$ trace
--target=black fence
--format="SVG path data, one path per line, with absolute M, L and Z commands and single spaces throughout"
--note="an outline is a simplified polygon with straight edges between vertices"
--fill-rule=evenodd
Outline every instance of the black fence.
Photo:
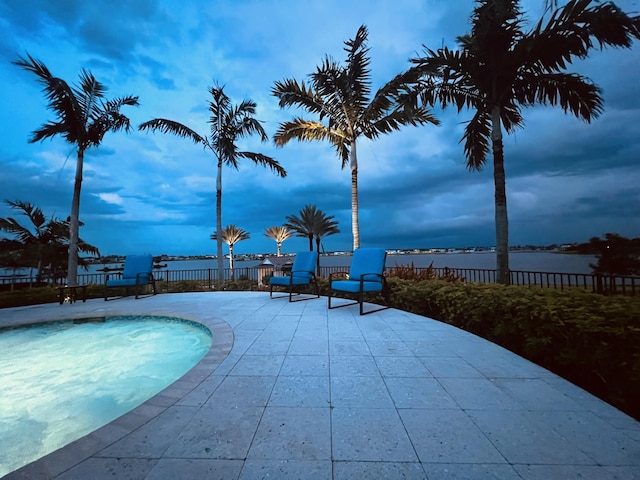
M 630 295 L 640 294 L 640 276 L 611 276 L 587 274 L 521 271 L 510 271 L 511 285 L 527 285 L 533 287 L 560 289 L 578 288 L 600 293 L 612 293 Z M 215 289 L 217 281 L 217 269 L 207 269 L 181 270 L 162 270 L 153 272 L 157 282 L 166 282 L 199 281 L 204 288 Z M 496 283 L 496 270 L 442 267 L 414 268 L 416 275 L 428 270 L 440 276 L 455 276 L 467 282 Z M 272 274 L 271 270 L 258 266 L 229 269 L 225 269 L 224 276 L 225 282 L 247 279 L 261 283 L 264 277 Z M 4 291 L 38 285 L 35 278 L 26 276 L 0 278 L 0 289 Z M 83 285 L 105 283 L 106 275 L 118 275 L 113 273 L 78 274 L 78 284 Z M 320 267 L 320 276 L 327 278 L 330 273 L 348 272 L 349 266 L 332 266 L 330 267 Z M 63 278 L 44 282 L 48 284 L 64 285 L 67 279 Z M 394 267 L 389 267 L 386 272 L 392 271 Z

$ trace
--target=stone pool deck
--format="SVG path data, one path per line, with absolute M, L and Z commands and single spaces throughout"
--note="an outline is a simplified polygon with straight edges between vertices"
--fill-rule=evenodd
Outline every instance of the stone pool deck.
M 356 305 L 328 311 L 325 298 L 289 303 L 286 298 L 270 299 L 268 294 L 255 292 L 175 293 L 105 302 L 101 299 L 72 304 L 53 304 L 0 310 L 0 327 L 38 321 L 129 314 L 171 315 L 201 322 L 214 331 L 211 352 L 184 377 L 137 408 L 104 427 L 35 462 L 6 475 L 6 479 L 293 479 L 598 479 L 640 479 L 640 423 L 552 373 L 474 335 L 427 318 L 392 309 L 360 317 Z

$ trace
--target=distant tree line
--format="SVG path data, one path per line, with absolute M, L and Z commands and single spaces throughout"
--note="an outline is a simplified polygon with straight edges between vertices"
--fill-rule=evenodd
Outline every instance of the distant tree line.
M 587 242 L 576 245 L 568 250 L 581 254 L 595 255 L 598 263 L 589 265 L 593 270 L 593 274 L 612 275 L 640 275 L 640 238 L 635 238 L 631 239 L 623 237 L 615 233 L 606 233 L 603 238 L 593 237 Z

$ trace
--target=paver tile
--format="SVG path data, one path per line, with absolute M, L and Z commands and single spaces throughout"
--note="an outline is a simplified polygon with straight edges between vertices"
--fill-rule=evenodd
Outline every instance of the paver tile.
M 458 409 L 443 410 L 423 409 L 403 409 L 399 412 L 421 462 L 426 463 L 500 464 L 506 462 L 505 458 L 492 444 L 486 436 L 462 410 Z
M 340 461 L 417 462 L 417 457 L 402 422 L 395 409 L 335 408 L 331 410 L 332 424 L 332 439 L 333 459 Z
M 291 407 L 267 407 L 262 417 L 247 457 L 251 459 L 259 458 L 263 459 L 282 460 L 302 459 L 313 460 L 331 460 L 331 421 L 329 408 Z

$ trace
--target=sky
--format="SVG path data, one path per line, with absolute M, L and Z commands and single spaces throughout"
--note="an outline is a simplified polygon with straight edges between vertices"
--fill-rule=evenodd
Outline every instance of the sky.
M 219 83 L 235 105 L 248 98 L 257 103 L 257 116 L 271 140 L 262 144 L 257 136 L 240 139 L 238 148 L 274 157 L 287 171 L 286 179 L 243 159 L 238 170 L 223 167 L 223 225 L 236 224 L 252 237 L 235 245 L 235 253 L 275 253 L 276 243 L 264 235 L 265 228 L 282 224 L 308 204 L 337 219 L 341 233 L 322 239 L 327 252 L 352 249 L 350 170 L 343 170 L 333 148 L 326 142 L 301 143 L 293 141 L 279 148 L 271 141 L 280 123 L 296 116 L 313 117 L 296 109 L 281 109 L 271 91 L 275 82 L 289 78 L 305 81 L 327 55 L 344 64 L 344 42 L 354 37 L 360 25 L 367 25 L 372 87 L 375 91 L 410 66 L 409 59 L 423 54 L 425 48 L 456 47 L 455 38 L 469 31 L 473 0 L 324 0 L 320 2 L 245 0 L 117 0 L 0 0 L 0 200 L 31 202 L 49 217 L 65 218 L 69 216 L 77 151 L 61 138 L 28 144 L 32 131 L 55 119 L 33 74 L 10 63 L 27 53 L 44 62 L 54 75 L 74 84 L 83 68 L 108 87 L 107 98 L 138 95 L 141 105 L 120 110 L 131 119 L 132 132 L 107 133 L 100 147 L 86 152 L 80 209 L 81 239 L 100 248 L 101 254 L 214 255 L 216 161 L 212 153 L 181 137 L 137 131 L 139 123 L 158 117 L 179 121 L 203 135 L 208 134 L 208 88 Z M 640 238 L 640 46 L 637 41 L 631 49 L 594 50 L 588 59 L 577 61 L 566 70 L 587 76 L 603 90 L 604 114 L 588 124 L 553 107 L 538 106 L 524 110 L 525 127 L 504 138 L 510 245 L 544 245 L 583 242 L 609 232 Z M 494 194 L 491 159 L 481 172 L 467 170 L 460 138 L 473 112 L 433 109 L 442 124 L 411 127 L 358 144 L 361 246 L 400 249 L 495 245 Z M 543 0 L 522 0 L 529 29 L 543 14 Z M 309 248 L 306 239 L 293 237 L 283 243 L 283 253 Z M 639 14 L 640 0 L 617 0 L 624 12 Z M 3 202 L 0 217 L 17 216 Z

